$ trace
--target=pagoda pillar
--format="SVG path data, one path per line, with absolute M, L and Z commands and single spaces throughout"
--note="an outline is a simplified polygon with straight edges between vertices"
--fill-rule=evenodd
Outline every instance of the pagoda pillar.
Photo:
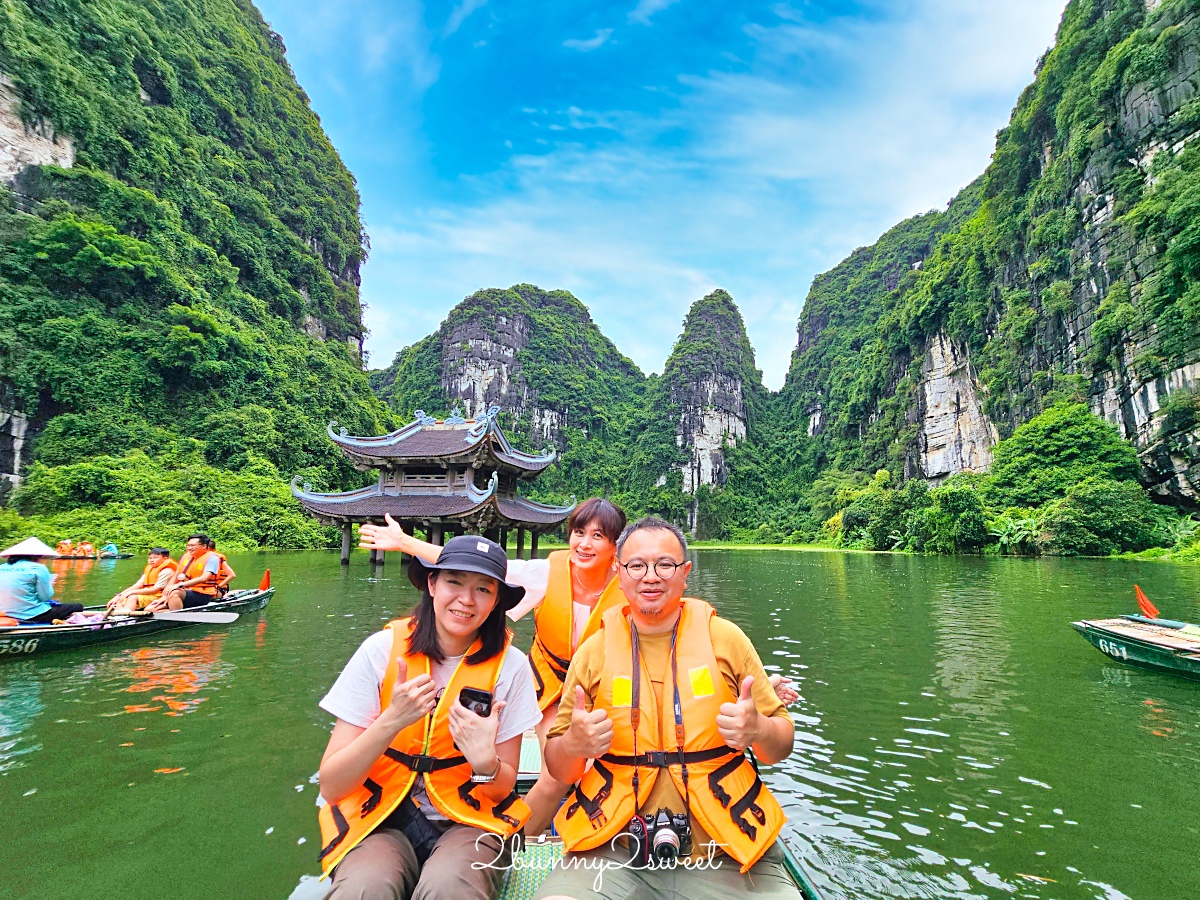
M 538 548 L 538 541 L 539 535 L 537 531 L 533 531 L 531 534 L 531 544 L 530 559 L 537 558 Z
M 429 530 L 429 542 L 439 546 L 443 544 L 443 527 L 439 525 L 437 526 L 432 526 Z
M 342 524 L 341 565 L 349 565 L 352 533 L 352 523 L 347 521 Z
M 516 547 L 516 558 L 522 558 L 522 554 L 524 550 L 525 540 L 525 529 L 519 527 L 517 528 Z
M 498 542 L 502 548 L 504 548 L 507 552 L 508 528 L 501 528 L 499 531 L 499 538 Z

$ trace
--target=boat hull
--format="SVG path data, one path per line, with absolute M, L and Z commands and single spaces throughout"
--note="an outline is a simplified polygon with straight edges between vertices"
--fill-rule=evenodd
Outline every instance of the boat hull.
M 30 625 L 0 628 L 0 662 L 39 657 L 47 654 L 90 647 L 181 628 L 198 627 L 198 623 L 180 622 L 148 617 L 119 619 L 105 626 L 89 625 L 34 626 Z M 188 610 L 196 612 L 223 611 L 241 613 L 253 612 L 266 608 L 275 590 L 270 588 L 264 591 L 256 589 L 234 592 L 220 602 Z M 103 607 L 89 608 L 89 612 L 103 611 Z
M 1099 651 L 1112 660 L 1141 668 L 1178 675 L 1189 679 L 1200 680 L 1200 653 L 1190 652 L 1182 648 L 1164 646 L 1154 641 L 1149 633 L 1142 639 L 1122 630 L 1118 631 L 1102 622 L 1092 621 L 1078 621 L 1070 624 Z

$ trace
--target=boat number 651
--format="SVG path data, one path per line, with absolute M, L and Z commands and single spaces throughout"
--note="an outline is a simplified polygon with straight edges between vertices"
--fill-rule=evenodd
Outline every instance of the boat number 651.
M 1103 652 L 1115 658 L 1126 660 L 1128 659 L 1126 648 L 1122 645 L 1102 639 L 1099 642 L 1099 649 Z
M 17 639 L 0 639 L 0 655 L 7 654 L 33 653 L 37 648 L 40 640 L 36 638 L 26 639 L 15 638 Z

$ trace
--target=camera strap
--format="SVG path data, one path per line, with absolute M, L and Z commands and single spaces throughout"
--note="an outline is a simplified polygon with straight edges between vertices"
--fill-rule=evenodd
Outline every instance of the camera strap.
M 635 801 L 635 814 L 640 815 L 640 799 L 639 795 L 640 773 L 637 739 L 640 722 L 640 678 L 642 663 L 638 630 L 631 616 L 629 622 L 632 652 L 631 723 L 633 735 L 633 747 L 634 769 L 632 783 Z M 688 793 L 688 777 L 686 763 L 684 756 L 684 734 L 677 668 L 676 645 L 680 620 L 678 618 L 671 634 L 669 657 L 674 692 L 673 697 L 673 704 L 677 742 L 685 793 L 685 802 L 690 814 L 690 797 Z

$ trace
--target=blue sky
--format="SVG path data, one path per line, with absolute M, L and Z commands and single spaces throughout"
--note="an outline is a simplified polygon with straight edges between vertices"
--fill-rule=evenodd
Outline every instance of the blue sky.
M 358 180 L 372 251 L 362 277 L 372 367 L 387 365 L 396 351 L 433 331 L 454 305 L 476 289 L 524 282 L 569 290 L 588 306 L 599 327 L 645 371 L 660 371 L 691 302 L 718 286 L 729 290 L 740 307 L 768 387 L 781 386 L 795 339 L 795 324 L 812 278 L 905 217 L 940 206 L 983 170 L 1020 91 L 1031 79 L 1036 60 L 1051 44 L 1065 0 L 894 0 L 890 2 L 714 2 L 710 0 L 631 0 L 583 4 L 469 0 L 421 3 L 414 0 L 259 0 L 264 17 L 284 38 L 292 66 L 335 145 Z

